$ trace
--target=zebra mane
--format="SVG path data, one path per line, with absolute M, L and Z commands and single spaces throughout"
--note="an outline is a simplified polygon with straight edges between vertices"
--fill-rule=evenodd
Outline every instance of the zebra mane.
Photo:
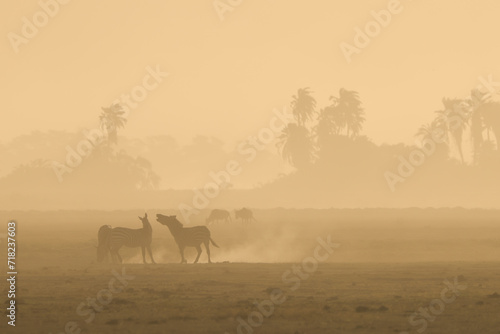
M 170 228 L 168 229 L 181 229 L 183 228 L 183 224 L 177 219 L 175 215 L 167 216 L 168 215 L 157 214 L 157 221 L 166 226 Z
M 183 228 L 183 224 L 175 217 L 177 216 L 171 216 L 171 218 L 174 218 L 170 221 L 175 227 L 179 228 Z

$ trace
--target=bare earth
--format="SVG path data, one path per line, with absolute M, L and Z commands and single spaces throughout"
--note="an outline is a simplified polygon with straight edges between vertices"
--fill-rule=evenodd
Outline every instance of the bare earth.
M 158 265 L 143 265 L 139 249 L 123 250 L 125 266 L 95 263 L 95 234 L 103 220 L 86 214 L 88 222 L 60 225 L 53 214 L 38 218 L 47 225 L 42 225 L 28 217 L 19 217 L 18 252 L 17 312 L 16 327 L 8 326 L 6 316 L 0 325 L 1 332 L 14 333 L 84 333 L 368 333 L 500 333 L 500 263 L 492 260 L 496 255 L 499 260 L 498 228 L 494 223 L 451 229 L 440 223 L 407 224 L 389 236 L 385 231 L 394 230 L 389 223 L 370 227 L 331 222 L 309 225 L 306 231 L 299 228 L 300 224 L 257 222 L 253 226 L 219 225 L 211 227 L 213 239 L 222 247 L 212 249 L 214 264 L 206 264 L 206 253 L 202 253 L 200 264 L 178 264 L 179 254 L 168 231 L 152 220 L 155 236 L 153 248 Z M 341 246 L 307 275 L 302 269 L 302 279 L 290 272 L 293 266 L 302 267 L 302 260 L 313 256 L 318 237 L 326 238 L 328 234 Z M 129 218 L 126 223 L 110 222 L 114 226 L 136 226 L 139 222 Z M 281 303 L 269 307 L 270 299 L 281 290 Z M 456 295 L 444 288 L 449 287 L 445 281 L 459 283 Z M 282 239 L 284 226 L 297 232 Z M 1 300 L 4 306 L 8 289 L 3 284 Z M 193 251 L 186 254 L 189 261 L 193 261 L 195 255 Z M 258 305 L 268 305 L 262 312 Z M 128 278 L 115 279 L 124 273 Z M 7 271 L 2 259 L 2 272 Z

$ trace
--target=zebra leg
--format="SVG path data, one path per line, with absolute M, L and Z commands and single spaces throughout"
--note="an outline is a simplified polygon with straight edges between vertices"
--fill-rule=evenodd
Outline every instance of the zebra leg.
M 115 257 L 113 251 L 114 250 L 110 250 L 109 252 L 111 263 L 115 263 Z
M 116 263 L 119 262 L 118 256 L 120 255 L 117 255 L 117 250 L 115 249 L 111 249 L 110 251 L 112 263 Z
M 147 246 L 147 249 L 153 264 L 157 264 L 156 263 L 154 260 L 151 248 L 151 246 Z
M 115 251 L 115 253 L 118 259 L 120 264 L 123 263 L 122 257 L 121 257 L 119 253 L 119 249 L 118 247 Z
M 143 262 L 145 264 L 147 264 L 145 257 L 145 248 L 143 245 L 141 248 L 142 252 Z
M 202 250 L 199 244 L 197 247 L 196 245 L 196 249 L 198 252 L 197 256 L 194 262 L 195 263 L 197 263 L 201 254 Z
M 187 263 L 187 262 L 184 257 L 184 247 L 179 247 L 180 252 L 181 256 L 181 264 L 183 263 Z
M 210 251 L 209 244 L 209 240 L 205 240 L 207 241 L 204 241 L 205 246 L 208 256 L 208 263 L 212 263 L 210 257 Z

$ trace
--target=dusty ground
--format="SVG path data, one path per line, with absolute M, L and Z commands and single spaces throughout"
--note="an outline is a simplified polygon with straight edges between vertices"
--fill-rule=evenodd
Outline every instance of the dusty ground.
M 211 227 L 213 237 L 221 248 L 212 248 L 214 264 L 206 264 L 206 253 L 201 254 L 201 264 L 178 265 L 179 256 L 169 232 L 152 219 L 155 236 L 153 247 L 158 265 L 143 265 L 137 249 L 129 249 L 122 252 L 126 263 L 123 267 L 95 263 L 96 230 L 104 221 L 116 226 L 138 227 L 139 222 L 130 212 L 98 213 L 39 213 L 15 213 L 18 221 L 18 256 L 17 327 L 7 327 L 6 316 L 0 325 L 1 332 L 16 333 L 55 333 L 66 332 L 84 333 L 396 333 L 404 331 L 414 333 L 473 333 L 500 333 L 500 229 L 495 221 L 482 221 L 467 225 L 449 222 L 412 221 L 404 223 L 393 221 L 371 225 L 331 221 L 305 223 L 263 219 L 251 226 L 219 225 Z M 326 238 L 328 234 L 340 247 L 306 277 L 299 278 L 290 272 L 293 266 L 301 266 L 303 260 L 314 255 L 318 237 Z M 442 291 L 456 279 L 459 284 L 455 295 L 449 291 Z M 268 302 L 279 290 L 283 294 L 271 309 Z M 123 271 L 128 277 L 125 286 L 114 278 Z M 2 286 L 1 304 L 6 306 L 6 286 Z M 190 263 L 194 258 L 194 252 L 188 252 Z M 259 303 L 268 306 L 259 312 Z M 2 220 L 13 214 L 2 213 Z M 6 271 L 2 254 L 2 273 Z M 109 292 L 111 281 L 114 292 Z
M 28 333 L 60 333 L 68 321 L 75 321 L 84 333 L 237 333 L 238 316 L 248 321 L 249 314 L 259 309 L 252 303 L 270 299 L 270 292 L 276 288 L 286 293 L 286 298 L 260 326 L 254 329 L 254 333 L 398 333 L 405 330 L 415 334 L 422 324 L 412 327 L 407 318 L 421 307 L 428 307 L 433 299 L 439 298 L 445 285 L 442 281 L 458 276 L 460 284 L 467 287 L 452 303 L 445 305 L 444 311 L 428 324 L 427 333 L 500 333 L 500 298 L 493 298 L 495 292 L 500 292 L 500 265 L 471 263 L 465 264 L 324 264 L 294 291 L 289 290 L 293 285 L 283 283 L 281 276 L 292 264 L 218 264 L 182 265 L 178 264 L 158 265 L 126 265 L 125 274 L 134 276 L 123 291 L 112 294 L 112 301 L 87 324 L 88 315 L 80 316 L 76 313 L 77 306 L 89 298 L 96 298 L 99 291 L 108 289 L 108 283 L 114 276 L 110 268 L 96 268 L 66 269 L 56 266 L 41 269 L 24 271 L 20 279 L 19 304 L 17 327 L 9 332 Z M 104 293 L 102 301 L 109 297 Z

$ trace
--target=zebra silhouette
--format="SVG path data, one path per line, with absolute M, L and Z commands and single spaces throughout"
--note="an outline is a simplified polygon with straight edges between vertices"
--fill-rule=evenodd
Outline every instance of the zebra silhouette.
M 181 263 L 186 263 L 187 261 L 184 257 L 184 251 L 185 247 L 195 247 L 198 253 L 194 263 L 197 263 L 202 251 L 200 244 L 204 243 L 208 256 L 208 263 L 212 263 L 210 257 L 210 250 L 209 246 L 210 242 L 216 247 L 219 247 L 211 238 L 209 229 L 205 226 L 198 226 L 186 228 L 177 220 L 176 216 L 168 216 L 160 214 L 157 214 L 157 220 L 159 223 L 168 227 L 178 246 L 181 256 Z
M 138 229 L 134 229 L 119 227 L 112 229 L 109 238 L 109 248 L 113 262 L 117 259 L 121 264 L 123 261 L 119 253 L 119 249 L 123 246 L 130 247 L 141 247 L 142 251 L 143 262 L 146 264 L 145 249 L 147 249 L 151 259 L 152 263 L 155 263 L 151 249 L 152 235 L 152 228 L 148 220 L 147 214 L 146 212 L 144 218 L 139 216 L 144 228 Z
M 231 222 L 231 217 L 229 211 L 225 210 L 217 209 L 213 209 L 210 214 L 206 219 L 206 224 L 207 226 L 215 222 L 223 221 L 227 222 Z
M 252 221 L 252 220 L 255 221 L 257 220 L 253 217 L 253 212 L 250 210 L 246 208 L 243 208 L 239 210 L 235 210 L 235 218 L 236 220 L 241 219 L 243 223 L 248 223 Z

